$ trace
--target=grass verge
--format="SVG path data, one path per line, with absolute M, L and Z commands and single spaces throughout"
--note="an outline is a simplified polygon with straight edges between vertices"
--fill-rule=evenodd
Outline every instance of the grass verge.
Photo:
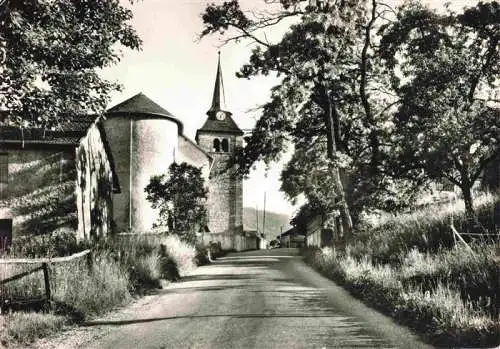
M 118 306 L 126 304 L 135 296 L 139 296 L 151 289 L 160 287 L 160 279 L 175 280 L 186 275 L 196 267 L 198 262 L 207 263 L 203 256 L 207 249 L 200 247 L 198 251 L 175 236 L 130 235 L 132 236 L 118 236 L 101 241 L 92 246 L 93 256 L 93 268 L 89 270 L 85 259 L 50 265 L 50 280 L 54 306 L 51 312 L 43 312 L 44 282 L 42 273 L 38 272 L 2 286 L 2 312 L 7 315 L 0 316 L 0 340 L 5 347 L 11 344 L 29 344 L 34 340 L 59 330 L 66 325 L 74 324 L 109 311 Z M 28 270 L 25 266 L 10 265 L 1 271 L 1 280 Z M 31 304 L 30 312 L 23 311 L 23 306 L 16 305 L 18 299 L 39 299 Z M 30 251 L 35 252 L 29 257 L 40 256 L 40 251 L 48 251 L 45 246 L 30 246 Z M 50 239 L 44 239 L 41 243 L 50 243 Z M 54 256 L 52 248 L 49 256 Z
M 349 241 L 340 245 L 342 249 L 331 247 L 304 249 L 303 254 L 306 261 L 319 271 L 343 286 L 352 294 L 382 312 L 415 330 L 435 346 L 482 347 L 493 347 L 500 344 L 500 317 L 498 305 L 500 301 L 500 242 L 490 239 L 470 243 L 472 251 L 462 246 L 455 247 L 450 227 L 451 217 L 458 230 L 465 225 L 463 204 L 454 204 L 428 208 L 397 216 L 385 216 L 378 224 L 366 225 Z M 497 231 L 500 220 L 499 213 L 500 196 L 486 193 L 476 197 L 476 211 L 483 226 L 491 232 Z
M 500 326 L 498 315 L 492 314 L 477 302 L 468 298 L 464 299 L 455 285 L 442 278 L 436 278 L 432 287 L 426 287 L 418 283 L 404 283 L 406 273 L 400 268 L 394 268 L 389 265 L 373 264 L 368 258 L 358 259 L 346 253 L 337 253 L 333 248 L 328 247 L 321 249 L 307 249 L 303 251 L 306 261 L 323 274 L 339 283 L 352 294 L 366 303 L 422 334 L 427 341 L 438 346 L 474 346 L 491 347 L 499 344 L 500 332 Z M 490 304 L 494 304 L 491 298 L 482 298 Z

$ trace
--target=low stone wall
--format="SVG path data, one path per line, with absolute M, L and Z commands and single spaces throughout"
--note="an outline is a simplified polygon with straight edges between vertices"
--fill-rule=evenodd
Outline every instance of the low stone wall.
M 235 247 L 236 251 L 256 250 L 259 249 L 259 243 L 260 239 L 254 236 L 249 236 L 235 235 Z
M 205 233 L 199 239 L 202 244 L 207 245 L 211 242 L 220 242 L 223 250 L 233 250 L 240 251 L 251 250 L 255 250 L 259 248 L 259 239 L 254 236 L 246 236 L 243 234 L 221 233 L 218 234 L 214 233 Z

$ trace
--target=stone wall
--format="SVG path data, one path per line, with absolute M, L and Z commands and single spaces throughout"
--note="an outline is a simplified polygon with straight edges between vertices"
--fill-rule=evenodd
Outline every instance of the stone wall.
M 88 238 L 95 238 L 106 235 L 111 231 L 113 218 L 112 203 L 113 177 L 110 162 L 104 145 L 103 136 L 97 124 L 93 124 L 89 129 L 85 137 L 81 140 L 79 145 L 76 150 L 76 168 L 77 174 L 76 201 L 78 216 L 78 232 L 77 236 L 79 239 Z
M 47 234 L 62 228 L 77 229 L 77 218 L 75 200 L 75 164 L 74 151 L 67 147 L 53 147 L 45 150 L 29 148 L 15 149 L 5 149 L 0 152 L 8 154 L 8 183 L 2 187 L 3 195 L 0 201 L 0 216 L 13 220 L 12 230 L 13 236 L 33 234 L 34 235 Z
M 259 245 L 260 239 L 255 236 L 247 236 L 244 234 L 235 234 L 228 232 L 224 233 L 205 233 L 201 236 L 199 240 L 202 244 L 207 245 L 212 242 L 220 242 L 222 249 L 227 251 L 232 250 L 239 251 L 254 250 L 259 249 Z
M 243 233 L 243 184 L 241 179 L 236 177 L 233 173 L 224 171 L 231 156 L 231 153 L 237 145 L 241 145 L 242 140 L 241 137 L 229 134 L 219 134 L 215 135 L 202 133 L 198 137 L 199 144 L 213 158 L 213 162 L 210 174 L 208 201 L 209 230 L 214 234 L 233 234 L 235 235 Z M 229 140 L 229 153 L 213 151 L 213 142 L 214 138 L 223 139 L 225 138 Z

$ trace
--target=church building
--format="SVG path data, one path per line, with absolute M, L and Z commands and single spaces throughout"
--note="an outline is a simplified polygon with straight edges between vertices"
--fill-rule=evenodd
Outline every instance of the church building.
M 28 217 L 39 217 L 28 210 L 33 206 L 30 197 L 40 197 L 40 192 L 47 192 L 46 200 L 61 201 L 52 188 L 65 187 L 61 191 L 65 204 L 63 208 L 57 207 L 58 212 L 72 218 L 67 224 L 77 231 L 77 235 L 81 238 L 107 234 L 112 230 L 118 232 L 131 231 L 139 234 L 151 230 L 158 217 L 158 211 L 152 208 L 144 190 L 152 176 L 167 173 L 170 164 L 185 162 L 201 169 L 208 189 L 208 226 L 199 238 L 206 243 L 220 241 L 223 248 L 239 250 L 253 248 L 256 238 L 245 238 L 243 230 L 243 188 L 242 179 L 236 176 L 232 169 L 226 170 L 230 159 L 237 146 L 242 145 L 243 133 L 234 121 L 230 112 L 223 109 L 222 97 L 223 87 L 221 67 L 219 57 L 211 106 L 207 112 L 206 120 L 196 132 L 195 142 L 183 134 L 183 122 L 144 95 L 140 93 L 111 108 L 101 117 L 86 116 L 83 124 L 75 121 L 62 126 L 64 130 L 47 132 L 40 130 L 22 130 L 18 132 L 11 126 L 0 126 L 1 187 L 0 204 L 0 221 L 12 235 L 30 234 L 27 228 L 40 225 L 39 218 L 27 225 Z M 41 180 L 31 191 L 23 184 L 31 173 Z M 52 220 L 50 227 L 38 233 L 50 233 L 50 229 L 60 228 Z M 51 205 L 40 204 L 41 216 L 49 216 L 45 209 Z M 25 139 L 25 135 L 36 135 L 36 139 Z M 46 176 L 40 171 L 48 171 Z

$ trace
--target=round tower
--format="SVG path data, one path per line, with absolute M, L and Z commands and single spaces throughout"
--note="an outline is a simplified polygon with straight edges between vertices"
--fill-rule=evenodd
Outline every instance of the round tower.
M 138 232 L 145 232 L 151 229 L 158 216 L 158 211 L 152 208 L 150 203 L 146 198 L 145 188 L 149 183 L 151 176 L 167 173 L 170 164 L 174 162 L 178 147 L 178 137 L 182 132 L 183 124 L 171 114 L 144 95 L 140 93 L 108 110 L 104 124 L 106 137 L 110 147 L 117 174 L 120 182 L 121 193 L 115 194 L 113 198 L 113 214 L 116 227 L 118 231 L 130 230 Z

